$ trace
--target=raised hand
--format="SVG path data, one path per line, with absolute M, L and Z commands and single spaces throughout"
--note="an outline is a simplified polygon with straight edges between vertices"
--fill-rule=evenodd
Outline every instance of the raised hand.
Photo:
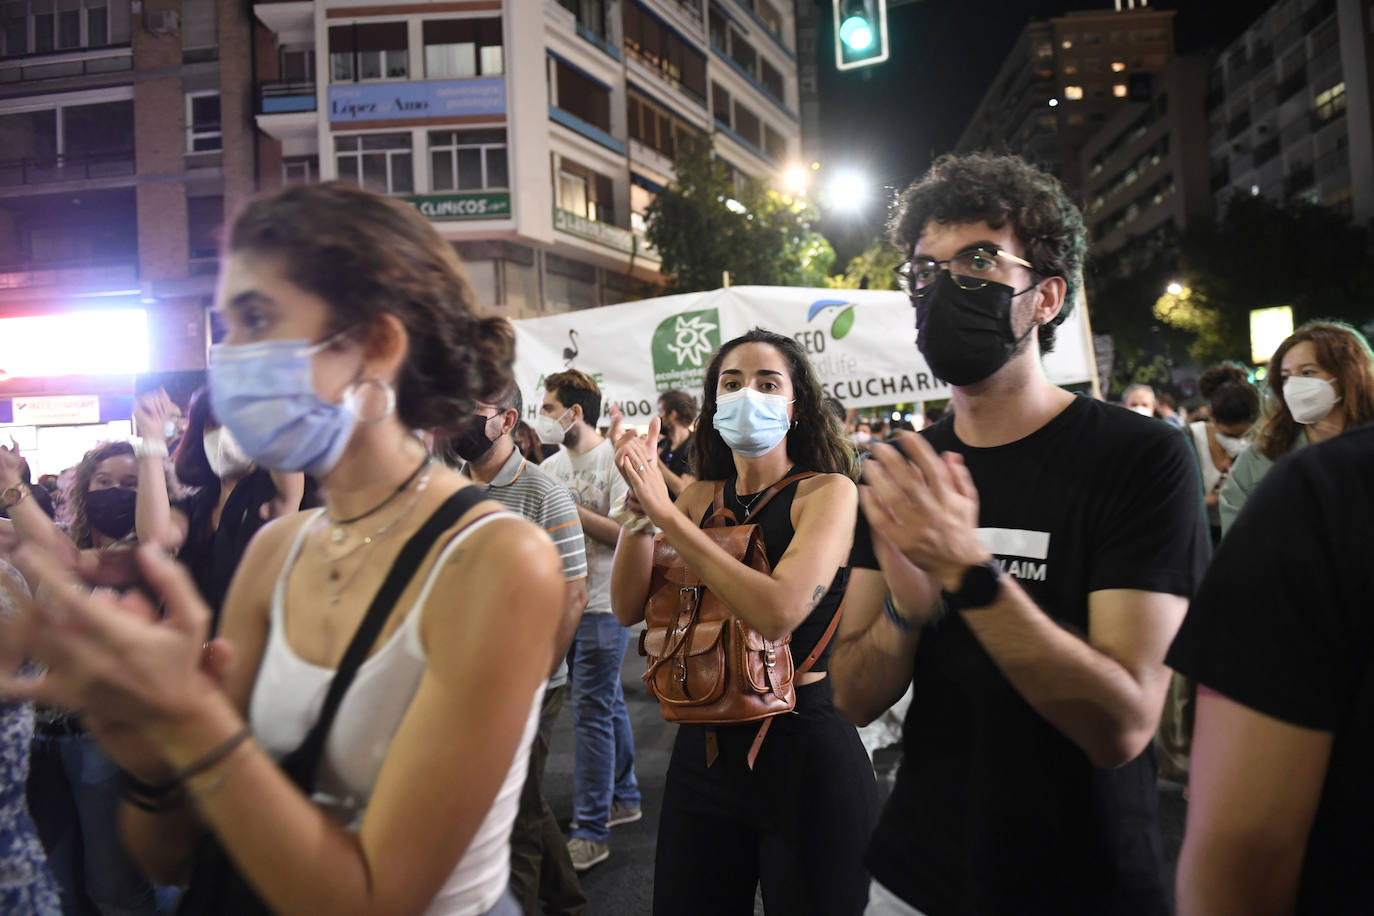
M 660 431 L 661 419 L 655 416 L 650 422 L 646 436 L 639 436 L 631 432 L 621 437 L 617 444 L 616 461 L 617 467 L 629 486 L 633 497 L 643 509 L 646 515 L 657 524 L 662 517 L 662 513 L 675 511 L 671 495 L 657 467 L 658 458 L 656 445 Z

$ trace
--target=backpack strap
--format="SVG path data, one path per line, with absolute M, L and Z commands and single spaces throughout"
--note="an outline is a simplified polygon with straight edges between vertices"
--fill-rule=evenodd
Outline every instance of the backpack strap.
M 478 486 L 465 486 L 450 496 L 403 546 L 350 642 L 331 681 L 318 718 L 298 748 L 282 761 L 282 766 L 298 786 L 308 794 L 312 791 L 327 736 L 344 697 L 395 605 L 435 543 L 461 517 L 486 497 Z

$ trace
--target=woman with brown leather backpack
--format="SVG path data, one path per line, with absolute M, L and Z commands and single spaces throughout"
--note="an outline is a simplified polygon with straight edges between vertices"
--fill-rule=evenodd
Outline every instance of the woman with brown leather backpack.
M 644 439 L 629 434 L 619 442 L 617 462 L 631 489 L 612 574 L 612 607 L 623 625 L 649 620 L 640 648 L 649 658 L 648 685 L 678 729 L 667 779 L 657 843 L 654 914 L 752 914 L 757 885 L 769 913 L 838 915 L 863 912 L 868 880 L 860 858 L 878 813 L 873 772 L 853 725 L 836 710 L 824 665 L 847 578 L 846 565 L 857 508 L 852 452 L 837 422 L 821 405 L 822 390 L 802 350 L 791 338 L 756 329 L 723 345 L 706 371 L 702 414 L 695 434 L 696 480 L 673 504 L 655 464 L 656 419 Z M 717 524 L 742 521 L 749 532 Z

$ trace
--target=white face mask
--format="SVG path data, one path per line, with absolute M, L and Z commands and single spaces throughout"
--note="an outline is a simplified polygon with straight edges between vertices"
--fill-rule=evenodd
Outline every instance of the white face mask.
M 1218 444 L 1230 457 L 1234 458 L 1249 445 L 1249 439 L 1245 437 L 1233 437 L 1217 432 L 1215 437 Z
M 1340 400 L 1331 381 L 1322 378 L 1291 376 L 1283 382 L 1283 396 L 1292 417 L 1299 424 L 1308 425 L 1316 423 L 1328 415 Z
M 252 461 L 244 452 L 227 427 L 222 427 L 204 432 L 203 440 L 206 457 L 213 473 L 221 480 L 241 476 L 251 467 Z
M 541 414 L 535 421 L 533 428 L 540 442 L 546 445 L 561 445 L 565 440 L 568 430 L 562 426 L 562 419 L 571 411 L 570 407 L 557 418 Z
M 1150 407 L 1143 405 L 1134 405 L 1127 408 L 1130 410 L 1146 417 L 1154 417 L 1154 412 Z
M 868 444 L 871 440 L 871 433 L 860 431 L 854 434 L 853 441 L 857 444 Z

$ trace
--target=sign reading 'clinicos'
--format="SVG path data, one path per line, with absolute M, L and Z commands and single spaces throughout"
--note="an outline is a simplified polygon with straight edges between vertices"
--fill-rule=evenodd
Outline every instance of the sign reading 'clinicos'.
M 334 123 L 500 115 L 506 112 L 506 98 L 504 78 L 493 77 L 445 81 L 432 81 L 401 83 L 384 82 L 337 85 L 329 87 L 329 120 Z

